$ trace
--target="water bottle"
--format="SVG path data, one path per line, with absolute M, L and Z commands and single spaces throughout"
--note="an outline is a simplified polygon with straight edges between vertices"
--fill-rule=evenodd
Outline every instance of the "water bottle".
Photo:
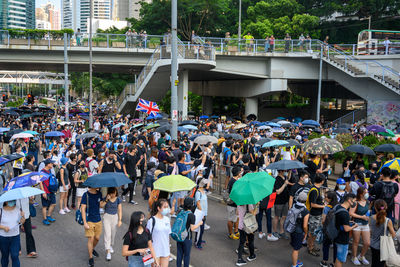
M 368 210 L 366 214 L 367 217 L 371 216 L 370 215 L 370 210 Z
M 328 171 L 328 175 L 331 175 L 332 171 L 332 168 L 331 170 L 330 165 L 327 166 L 329 170 Z

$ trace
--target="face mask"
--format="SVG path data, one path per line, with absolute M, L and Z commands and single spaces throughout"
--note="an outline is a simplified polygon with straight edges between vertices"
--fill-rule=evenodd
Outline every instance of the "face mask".
M 16 200 L 11 200 L 13 201 L 8 201 L 7 204 L 7 206 L 12 207 L 14 207 L 16 204 Z
M 347 185 L 340 185 L 337 187 L 341 190 L 345 190 L 346 186 Z
M 164 208 L 161 212 L 161 214 L 164 216 L 168 216 L 166 215 L 170 214 L 170 208 Z
M 309 178 L 305 178 L 304 181 L 305 185 L 306 184 L 309 182 Z
M 148 225 L 147 224 L 147 220 L 145 218 L 142 222 L 141 220 L 141 225 L 144 226 Z
M 356 206 L 356 202 L 354 202 L 351 204 L 351 208 L 357 207 Z
M 100 154 L 102 155 L 100 156 L 103 156 L 104 158 L 105 154 L 104 152 Z
M 288 172 L 284 172 L 284 176 L 288 176 Z
M 367 200 L 369 197 L 369 193 L 365 193 L 364 196 L 365 199 Z

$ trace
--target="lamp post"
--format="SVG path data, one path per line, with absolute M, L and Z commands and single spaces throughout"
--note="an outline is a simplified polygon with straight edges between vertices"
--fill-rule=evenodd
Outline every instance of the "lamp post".
M 177 140 L 178 115 L 178 108 L 177 97 L 178 99 L 177 90 L 178 80 L 177 71 L 178 67 L 177 56 L 177 0 L 171 0 L 171 32 L 172 36 L 171 45 L 171 113 L 172 123 L 171 136 L 173 140 Z
M 238 37 L 239 43 L 240 45 L 241 33 L 241 15 L 242 9 L 241 11 L 242 7 L 241 9 L 242 0 L 239 0 L 239 17 L 238 32 Z
M 93 11 L 92 4 L 92 0 L 88 0 L 90 1 L 90 9 L 89 28 L 89 128 L 93 128 L 93 113 L 92 109 L 93 93 L 92 74 L 92 17 Z

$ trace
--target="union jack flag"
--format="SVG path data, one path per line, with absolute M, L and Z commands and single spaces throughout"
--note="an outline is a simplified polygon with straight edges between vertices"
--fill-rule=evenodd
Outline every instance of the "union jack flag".
M 158 104 L 157 106 L 156 102 L 149 101 L 139 98 L 139 101 L 136 108 L 136 111 L 141 111 L 147 113 L 148 115 L 152 114 L 150 115 L 156 116 L 160 110 L 159 109 Z

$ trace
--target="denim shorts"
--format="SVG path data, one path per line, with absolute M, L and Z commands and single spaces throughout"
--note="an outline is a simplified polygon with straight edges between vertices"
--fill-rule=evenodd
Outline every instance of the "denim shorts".
M 133 255 L 128 257 L 128 266 L 131 267 L 143 267 L 145 266 L 142 259 L 142 256 L 137 256 Z
M 50 205 L 56 204 L 56 197 L 54 193 L 49 193 L 51 194 L 47 194 L 47 199 L 44 199 L 42 195 L 41 197 L 42 207 L 50 207 Z
M 342 244 L 335 243 L 335 244 L 337 248 L 337 258 L 340 262 L 345 263 L 347 258 L 348 250 L 349 245 L 347 243 L 346 245 Z

